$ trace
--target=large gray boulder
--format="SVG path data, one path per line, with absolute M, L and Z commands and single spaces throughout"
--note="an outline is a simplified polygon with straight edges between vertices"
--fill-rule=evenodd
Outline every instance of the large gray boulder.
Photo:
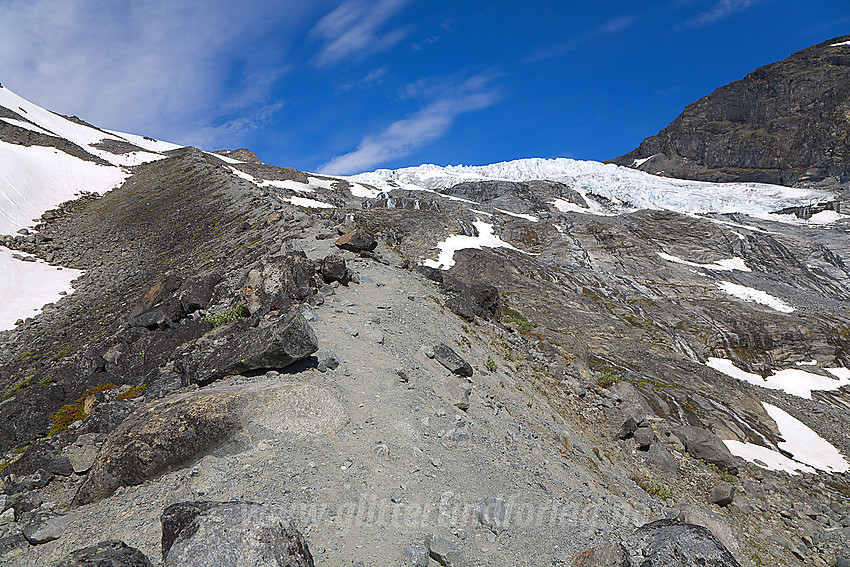
M 642 565 L 657 567 L 690 567 L 696 565 L 707 567 L 740 567 L 739 563 L 725 546 L 705 527 L 673 520 L 664 519 L 656 521 L 638 528 L 630 540 L 633 546 L 641 550 L 645 559 Z
M 284 436 L 305 437 L 335 433 L 347 423 L 348 417 L 338 400 L 327 391 L 315 385 L 274 380 L 235 386 L 212 388 L 175 394 L 141 407 L 109 434 L 75 499 L 76 504 L 85 504 L 109 496 L 120 486 L 136 485 L 174 469 L 183 466 L 217 448 L 263 438 Z
M 184 502 L 168 506 L 161 515 L 163 563 L 170 567 L 313 567 L 314 563 L 306 541 L 293 523 L 287 511 L 279 507 L 243 502 Z
M 293 309 L 268 321 L 263 321 L 255 327 L 250 326 L 250 320 L 241 320 L 215 331 L 212 335 L 184 347 L 177 358 L 175 366 L 182 375 L 186 383 L 205 385 L 229 375 L 260 369 L 280 369 L 308 357 L 318 350 L 318 341 L 311 327 L 297 309 Z
M 716 435 L 704 429 L 686 425 L 675 428 L 674 433 L 681 441 L 688 453 L 695 458 L 701 459 L 733 474 L 737 474 L 738 469 L 735 458 L 720 438 Z
M 152 563 L 148 559 L 140 550 L 129 546 L 122 541 L 114 540 L 108 540 L 95 545 L 74 551 L 59 562 L 55 567 L 152 567 Z

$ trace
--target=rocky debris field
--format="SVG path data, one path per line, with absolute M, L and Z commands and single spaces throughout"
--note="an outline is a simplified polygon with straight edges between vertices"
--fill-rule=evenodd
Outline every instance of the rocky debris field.
M 100 198 L 85 197 L 46 214 L 33 233 L 7 239 L 5 245 L 84 271 L 72 294 L 0 337 L 0 378 L 8 384 L 0 412 L 3 485 L 0 497 L 0 563 L 12 565 L 288 565 L 369 566 L 580 565 L 846 565 L 850 535 L 847 473 L 789 475 L 734 457 L 722 439 L 777 439 L 777 427 L 760 404 L 766 400 L 792 411 L 848 456 L 846 391 L 806 400 L 724 376 L 699 362 L 723 354 L 754 371 L 813 358 L 830 366 L 846 361 L 846 323 L 847 273 L 839 236 L 771 234 L 756 226 L 735 229 L 707 220 L 651 211 L 611 218 L 549 212 L 513 185 L 463 187 L 463 196 L 486 208 L 496 204 L 546 220 L 499 219 L 500 235 L 523 250 L 459 250 L 449 271 L 422 265 L 449 234 L 475 233 L 469 208 L 431 194 L 435 207 L 392 207 L 353 196 L 342 184 L 315 194 L 341 208 L 306 210 L 278 200 L 279 192 L 242 180 L 215 158 L 187 148 L 165 160 L 138 167 L 124 186 Z M 753 271 L 723 275 L 753 285 L 767 281 L 799 308 L 790 316 L 730 298 L 719 291 L 708 270 L 665 260 L 658 251 L 702 265 L 740 256 Z M 306 174 L 253 163 L 243 167 L 280 180 L 307 179 Z

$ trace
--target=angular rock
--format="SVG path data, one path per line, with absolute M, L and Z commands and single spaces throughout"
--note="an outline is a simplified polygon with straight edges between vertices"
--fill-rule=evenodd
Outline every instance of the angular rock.
M 367 338 L 379 344 L 383 344 L 384 340 L 384 336 L 382 331 L 377 327 L 371 323 L 368 322 L 363 325 L 363 335 Z
M 722 507 L 727 506 L 733 502 L 735 491 L 735 487 L 733 484 L 723 481 L 718 481 L 712 488 L 710 495 L 710 501 Z
M 645 451 L 649 449 L 653 442 L 655 437 L 652 428 L 647 426 L 641 426 L 636 429 L 633 435 L 635 441 L 640 449 Z
M 317 293 L 318 289 L 313 265 L 303 252 L 289 251 L 282 255 L 262 259 L 247 273 L 240 287 L 240 295 L 243 303 L 252 314 L 261 309 L 274 310 L 285 310 L 295 303 Z
M 179 289 L 183 281 L 181 277 L 172 271 L 169 271 L 160 278 L 137 302 L 131 309 L 129 313 L 130 317 L 135 317 L 146 311 L 155 305 L 172 296 L 173 293 Z
M 311 327 L 295 308 L 266 325 L 251 328 L 246 320 L 239 321 L 222 330 L 222 334 L 208 345 L 200 348 L 192 345 L 185 349 L 176 361 L 175 366 L 186 382 L 204 385 L 229 375 L 260 369 L 281 369 L 296 361 L 306 358 L 318 350 L 317 338 Z
M 10 508 L 0 513 L 0 526 L 5 525 L 9 523 L 14 522 L 15 518 L 15 512 L 13 508 Z
M 702 565 L 712 567 L 741 567 L 738 562 L 727 548 L 705 527 L 672 520 L 662 519 L 640 527 L 631 538 L 635 547 L 641 549 L 645 559 L 644 564 L 656 567 L 690 567 L 694 565 Z
M 622 424 L 617 434 L 617 438 L 623 440 L 627 439 L 633 436 L 637 428 L 637 421 L 632 417 L 628 417 Z
M 416 543 L 404 546 L 403 549 L 407 564 L 412 567 L 428 567 L 429 561 L 429 552 L 427 547 L 424 542 L 416 542 Z
M 162 515 L 162 537 L 163 563 L 171 567 L 193 567 L 202 565 L 206 567 L 313 567 L 314 563 L 306 541 L 294 525 L 289 514 L 282 508 L 251 503 L 235 502 L 216 503 L 212 502 L 185 502 L 171 505 L 165 509 Z
M 451 372 L 458 375 L 469 377 L 473 376 L 473 370 L 470 364 L 466 361 L 451 348 L 443 343 L 438 343 L 433 347 L 434 357 L 437 361 Z
M 325 348 L 320 348 L 317 354 L 317 369 L 321 372 L 325 372 L 328 370 L 334 370 L 340 365 L 341 361 L 338 357 L 332 350 Z
M 577 554 L 572 557 L 571 567 L 632 567 L 628 553 L 621 543 L 613 543 L 603 544 Z
M 689 454 L 695 458 L 704 460 L 715 465 L 720 468 L 726 470 L 732 474 L 737 474 L 737 467 L 735 458 L 720 438 L 716 435 L 704 429 L 686 425 L 675 428 L 674 433 L 682 442 Z
M 351 279 L 352 274 L 345 261 L 341 256 L 331 254 L 321 260 L 320 267 L 320 272 L 325 283 L 329 284 L 336 281 L 343 285 L 347 286 Z
M 481 525 L 487 528 L 496 535 L 500 534 L 505 529 L 506 511 L 506 504 L 503 499 L 491 496 L 487 496 L 479 505 L 476 511 L 476 518 Z
M 58 515 L 50 513 L 38 513 L 24 527 L 22 531 L 24 536 L 30 544 L 35 545 L 46 543 L 57 539 L 61 537 L 65 530 L 76 518 L 76 514 L 66 514 Z
M 103 437 L 97 434 L 85 434 L 79 436 L 75 442 L 69 446 L 66 450 L 67 457 L 75 473 L 82 474 L 88 471 L 93 464 L 97 456 L 99 449 L 98 439 Z
M 152 563 L 148 559 L 140 550 L 129 546 L 122 541 L 114 540 L 108 540 L 95 545 L 74 551 L 59 562 L 55 567 L 152 567 Z
M 458 549 L 457 546 L 445 538 L 430 535 L 426 537 L 425 541 L 430 557 L 440 565 L 444 567 L 466 567 L 467 563 Z
M 676 479 L 678 474 L 678 465 L 675 459 L 670 452 L 660 443 L 653 443 L 648 449 L 645 454 L 647 461 L 657 470 L 665 476 L 669 478 Z
M 372 252 L 377 246 L 377 241 L 372 233 L 366 229 L 362 228 L 357 228 L 338 238 L 335 244 L 339 248 L 356 253 L 364 251 Z

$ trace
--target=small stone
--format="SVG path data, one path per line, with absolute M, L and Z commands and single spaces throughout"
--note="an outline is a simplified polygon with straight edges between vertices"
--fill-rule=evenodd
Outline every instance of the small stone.
M 444 537 L 435 537 L 430 535 L 426 537 L 426 544 L 428 548 L 430 557 L 444 567 L 466 567 L 467 563 L 455 545 Z
M 443 343 L 438 343 L 433 349 L 436 360 L 448 370 L 452 373 L 470 378 L 473 374 L 473 370 L 470 364 L 459 355 L 450 347 Z
M 718 481 L 713 487 L 710 494 L 710 500 L 719 506 L 726 507 L 733 502 L 735 490 L 735 486 L 730 483 L 723 481 Z
M 13 508 L 9 508 L 3 512 L 0 516 L 0 526 L 13 522 L 15 518 L 15 513 Z
M 379 344 L 383 344 L 384 340 L 384 336 L 381 330 L 370 323 L 365 323 L 363 329 L 364 327 L 364 336 L 369 339 Z
M 506 508 L 506 504 L 503 499 L 491 496 L 487 496 L 479 505 L 476 511 L 476 517 L 479 523 L 497 535 L 505 529 Z

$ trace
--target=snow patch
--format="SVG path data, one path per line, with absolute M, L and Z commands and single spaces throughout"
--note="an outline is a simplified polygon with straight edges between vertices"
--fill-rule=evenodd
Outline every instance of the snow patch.
M 825 210 L 811 216 L 808 220 L 808 222 L 818 224 L 828 224 L 836 221 L 842 219 L 848 218 L 848 215 L 844 215 L 830 210 Z
M 836 44 L 831 44 L 831 47 L 843 46 L 850 45 L 850 41 L 844 41 L 846 42 L 834 43 Z
M 765 292 L 756 289 L 726 281 L 716 283 L 722 290 L 728 294 L 746 301 L 761 304 L 782 313 L 791 313 L 795 309 L 780 299 Z
M 281 197 L 281 201 L 288 202 L 294 205 L 307 208 L 335 208 L 334 205 L 311 199 L 301 197 L 293 196 L 294 197 L 282 198 Z
M 134 134 L 105 130 L 109 133 L 147 151 L 154 152 L 163 152 L 181 148 L 182 146 L 173 143 L 157 140 L 152 138 Z M 240 163 L 236 160 L 231 160 L 235 163 Z M 224 157 L 213 154 L 220 158 Z
M 768 414 L 776 422 L 780 435 L 786 440 L 778 443 L 780 449 L 787 451 L 792 454 L 795 460 L 820 470 L 828 472 L 846 472 L 850 469 L 850 465 L 836 448 L 803 423 L 778 407 L 763 402 L 762 404 Z
M 493 208 L 497 211 L 507 215 L 522 219 L 527 220 L 531 222 L 538 222 L 539 218 L 533 215 L 516 213 L 498 208 Z
M 334 190 L 334 185 L 338 183 L 340 180 L 332 179 L 323 179 L 311 176 L 307 178 L 309 185 L 330 190 Z
M 808 399 L 812 399 L 812 391 L 833 391 L 845 386 L 850 386 L 850 369 L 843 368 L 827 369 L 835 378 L 820 375 L 794 368 L 780 370 L 766 378 L 754 373 L 750 373 L 736 367 L 731 360 L 711 357 L 707 360 L 706 365 L 722 373 L 734 378 L 769 389 L 780 390 L 792 395 Z
M 31 317 L 41 310 L 42 305 L 60 300 L 60 291 L 73 292 L 71 282 L 82 274 L 80 271 L 66 268 L 61 270 L 41 261 L 25 262 L 12 257 L 13 252 L 5 247 L 0 247 L 0 331 L 14 329 L 16 320 Z
M 473 223 L 478 232 L 478 236 L 453 235 L 437 245 L 440 251 L 437 260 L 425 259 L 424 266 L 440 269 L 449 269 L 455 264 L 454 257 L 455 252 L 462 249 L 479 249 L 483 247 L 494 248 L 507 248 L 518 252 L 525 253 L 493 234 L 493 224 L 477 221 Z
M 583 207 L 572 202 L 562 199 L 556 199 L 550 203 L 559 211 L 562 212 L 568 212 L 591 213 L 591 209 Z
M 737 440 L 724 440 L 724 442 L 732 454 L 769 470 L 784 471 L 792 475 L 797 475 L 801 472 L 815 474 L 816 470 L 808 466 L 787 457 L 781 453 L 760 445 L 742 442 Z
M 644 158 L 639 158 L 634 160 L 632 166 L 633 167 L 639 167 L 641 166 L 648 161 L 654 158 L 657 154 Z
M 747 267 L 743 259 L 738 257 L 724 259 L 708 264 L 704 264 L 691 262 L 669 254 L 661 252 L 657 252 L 658 256 L 668 261 L 693 267 L 707 269 L 717 271 L 731 271 L 736 270 L 746 272 L 751 272 L 751 269 Z
M 253 184 L 257 183 L 256 179 L 252 176 L 236 168 L 229 166 L 229 168 L 234 174 L 243 179 L 252 183 Z
M 258 185 L 261 187 L 272 187 L 289 190 L 297 192 L 315 192 L 315 190 L 308 185 L 294 180 L 264 180 Z

